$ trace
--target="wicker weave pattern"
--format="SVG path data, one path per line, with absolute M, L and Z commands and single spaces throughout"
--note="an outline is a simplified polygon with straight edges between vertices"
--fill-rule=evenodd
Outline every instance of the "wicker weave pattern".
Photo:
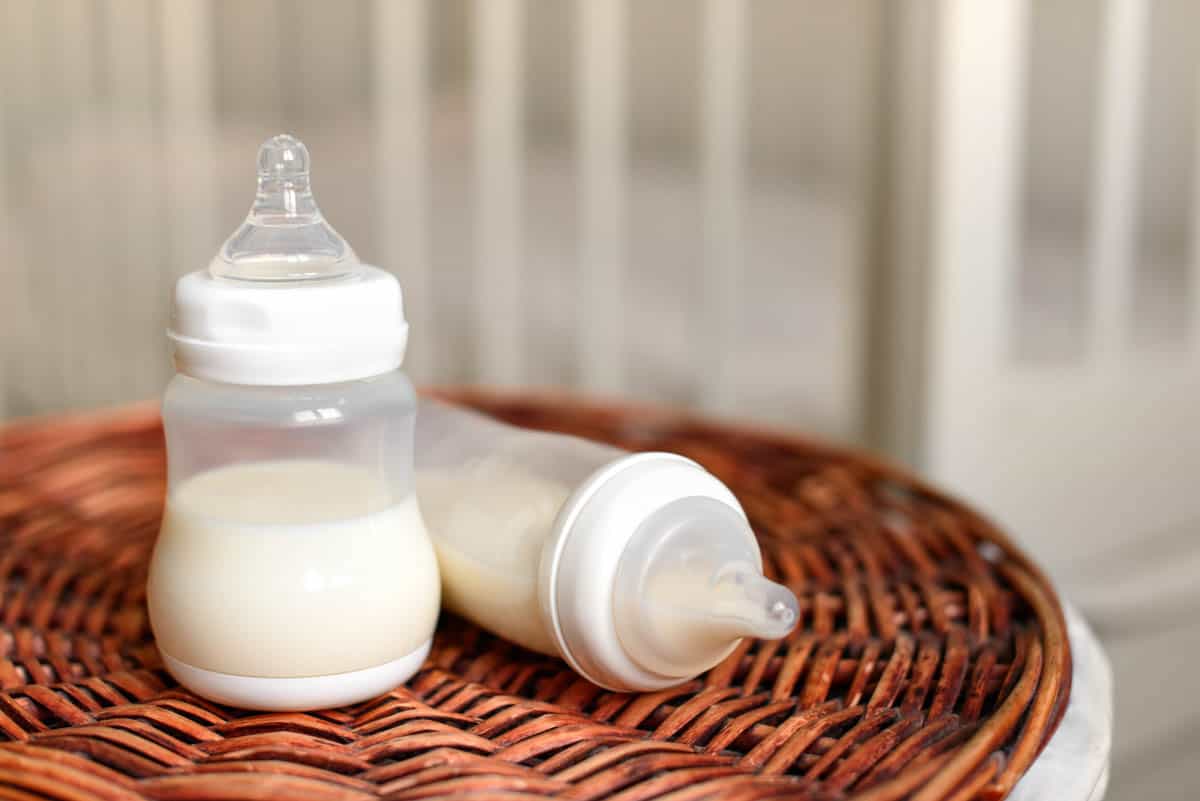
M 459 620 L 444 615 L 430 660 L 408 687 L 356 707 L 313 714 L 252 714 L 216 706 L 181 691 L 161 668 L 144 615 L 144 578 L 164 493 L 161 430 L 154 410 L 26 424 L 0 431 L 0 741 L 0 797 L 79 799 L 301 798 L 326 799 L 481 797 L 655 798 L 960 799 L 1001 797 L 1026 769 L 1053 729 L 1069 691 L 1069 655 L 1061 609 L 1040 573 L 987 522 L 910 477 L 854 454 L 762 433 L 692 422 L 647 411 L 474 396 L 468 399 L 516 422 L 592 436 L 634 449 L 662 448 L 688 454 L 713 470 L 739 494 L 760 536 L 769 573 L 787 582 L 802 598 L 802 623 L 796 634 L 781 643 L 744 642 L 724 663 L 689 685 L 647 695 L 614 694 L 589 685 L 556 660 L 526 652 Z

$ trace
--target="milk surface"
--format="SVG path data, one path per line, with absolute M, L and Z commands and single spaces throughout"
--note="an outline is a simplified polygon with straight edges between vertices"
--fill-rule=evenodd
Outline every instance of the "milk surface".
M 538 598 L 538 572 L 543 544 L 550 535 L 555 518 L 572 490 L 567 485 L 533 474 L 516 465 L 499 460 L 480 459 L 451 470 L 422 470 L 417 473 L 417 490 L 441 568 L 444 602 L 447 608 L 512 641 L 536 651 L 555 655 L 558 651 L 543 619 Z
M 162 530 L 152 559 L 149 592 L 151 622 L 161 650 L 197 668 L 238 675 L 272 677 L 322 676 L 374 667 L 407 655 L 431 638 L 440 605 L 437 563 L 414 495 L 393 500 L 386 486 L 365 470 L 331 462 L 298 460 L 238 464 L 199 474 L 176 486 L 168 496 Z

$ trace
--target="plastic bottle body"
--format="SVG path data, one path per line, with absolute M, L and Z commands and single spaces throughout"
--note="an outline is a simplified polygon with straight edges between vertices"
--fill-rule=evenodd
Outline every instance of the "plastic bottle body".
M 630 453 L 579 438 L 519 429 L 439 402 L 422 400 L 417 432 L 417 489 L 440 562 L 446 606 L 455 612 L 530 649 L 560 656 L 590 681 L 615 690 L 653 690 L 686 681 L 721 661 L 743 636 L 782 637 L 792 628 L 798 612 L 791 591 L 763 577 L 760 552 L 743 510 L 728 488 L 694 461 L 670 453 Z
M 414 494 L 412 454 L 416 403 L 412 384 L 399 370 L 366 379 L 308 386 L 245 386 L 175 376 L 162 403 L 168 453 L 168 490 L 163 526 L 152 561 L 147 592 L 151 623 L 168 666 L 186 685 L 200 675 L 254 679 L 259 682 L 225 682 L 242 687 L 239 694 L 191 686 L 202 694 L 239 705 L 262 708 L 307 708 L 361 700 L 389 689 L 415 671 L 427 650 L 438 612 L 439 584 L 436 562 Z M 332 692 L 311 694 L 312 678 L 352 677 L 328 684 Z M 374 674 L 375 682 L 353 680 Z
M 539 597 L 539 569 L 542 552 L 562 508 L 577 486 L 605 465 L 628 455 L 618 449 L 574 437 L 517 429 L 443 403 L 422 399 L 417 436 L 417 489 L 438 557 L 443 579 L 443 602 L 447 608 L 526 648 L 553 655 L 558 654 L 552 630 L 542 614 Z

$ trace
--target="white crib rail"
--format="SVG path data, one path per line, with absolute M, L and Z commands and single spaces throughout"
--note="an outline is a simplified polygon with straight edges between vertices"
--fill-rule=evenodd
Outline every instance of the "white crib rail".
M 1189 318 L 1191 323 L 1189 349 L 1195 358 L 1200 358 L 1200 79 L 1196 86 L 1196 96 L 1190 100 L 1193 104 L 1193 116 L 1196 121 L 1196 132 L 1192 159 L 1193 185 L 1191 190 L 1190 233 L 1188 252 L 1191 301 L 1189 308 Z
M 380 264 L 395 270 L 403 285 L 405 309 L 413 333 L 406 358 L 413 372 L 432 379 L 440 361 L 434 327 L 436 323 L 428 231 L 429 129 L 429 10 L 427 0 L 376 0 L 372 8 L 374 103 L 376 114 L 375 160 L 378 165 L 375 182 L 375 212 Z
M 13 344 L 19 341 L 17 313 L 18 298 L 23 295 L 17 282 L 23 283 L 23 271 L 11 269 L 0 273 L 0 278 L 11 282 L 8 291 L 0 296 L 0 341 L 10 343 L 0 351 L 0 419 L 5 419 L 8 414 L 8 403 L 7 382 L 12 380 L 17 351 Z M 16 227 L 10 220 L 10 205 L 7 200 L 8 180 L 8 167 L 7 158 L 0 156 L 0 263 L 14 265 L 18 257 L 15 245 Z M 6 104 L 0 104 L 0 155 L 7 151 Z
M 581 384 L 588 389 L 619 393 L 623 385 L 624 316 L 622 298 L 626 288 L 625 275 L 627 169 L 626 46 L 627 0 L 578 0 L 576 7 L 577 59 L 577 107 L 579 242 L 579 308 L 578 349 Z
M 71 159 L 63 163 L 47 162 L 38 174 L 51 179 L 45 182 L 46 204 L 31 222 L 46 231 L 46 214 L 55 216 L 57 232 L 48 243 L 42 298 L 50 298 L 39 315 L 39 336 L 48 331 L 54 347 L 43 365 L 55 374 L 57 389 L 73 404 L 88 402 L 87 388 L 78 386 L 69 377 L 78 373 L 86 357 L 87 330 L 101 318 L 94 306 L 74 313 L 51 299 L 76 294 L 89 295 L 102 279 L 97 270 L 57 270 L 49 265 L 84 264 L 95 257 L 95 215 L 88 213 L 101 189 L 94 167 L 80 159 Z M 88 129 L 93 126 L 96 77 L 94 66 L 96 51 L 91 33 L 96 23 L 95 7 L 80 3 L 59 7 L 48 4 L 39 4 L 40 37 L 43 65 L 54 65 L 55 81 L 47 81 L 50 101 L 57 108 L 58 124 L 63 130 L 79 124 Z
M 158 327 L 165 327 L 168 301 L 175 280 L 186 271 L 203 265 L 224 233 L 219 230 L 217 219 L 218 193 L 215 173 L 211 166 L 216 157 L 213 76 L 213 35 L 211 14 L 206 0 L 163 0 L 159 7 L 163 150 L 164 169 L 163 184 L 167 239 L 162 264 L 157 271 L 161 276 L 155 298 Z
M 122 308 L 126 311 L 118 319 L 111 345 L 120 352 L 134 354 L 143 351 L 147 331 L 159 330 L 165 282 L 158 270 L 155 232 L 161 229 L 160 205 L 162 158 L 155 146 L 155 121 L 152 116 L 154 62 L 150 4 L 144 0 L 121 1 L 111 0 L 102 6 L 102 26 L 105 40 L 104 59 L 109 92 L 107 129 L 109 158 L 105 177 L 111 187 L 121 187 L 119 203 L 113 205 L 101 233 L 107 241 L 109 264 L 120 265 L 101 285 L 99 292 L 110 308 Z M 105 371 L 109 396 L 118 397 L 124 390 L 150 394 L 161 384 L 165 372 L 159 364 L 149 371 L 135 359 L 121 359 Z
M 491 384 L 520 384 L 523 376 L 523 309 L 522 276 L 524 123 L 522 37 L 523 4 L 517 0 L 476 0 L 473 9 L 474 41 L 474 81 L 475 231 L 475 322 L 479 378 Z
M 33 114 L 38 81 L 35 60 L 36 5 L 31 0 L 18 0 L 0 7 L 0 22 L 14 40 L 6 51 L 7 73 L 3 91 L 4 102 L 0 104 L 0 123 L 6 124 L 6 130 L 0 132 L 0 142 L 11 148 L 19 147 L 23 144 L 17 122 Z M 8 270 L 5 275 L 10 279 L 4 293 L 8 298 L 1 308 L 5 313 L 0 325 L 11 350 L 6 353 L 7 371 L 0 375 L 12 386 L 27 386 L 26 393 L 36 393 L 43 387 L 43 380 L 37 366 L 19 357 L 20 350 L 34 339 L 33 325 L 38 297 L 35 284 L 46 277 L 36 275 L 33 270 Z M 0 176 L 8 179 L 5 188 L 0 190 L 0 200 L 8 200 L 0 209 L 0 215 L 5 219 L 3 253 L 7 263 L 29 262 L 29 243 L 36 232 L 29 230 L 29 209 L 18 206 L 16 197 L 6 192 L 14 177 L 6 164 L 0 168 Z M 15 132 L 14 141 L 3 141 L 9 131 Z
M 994 375 L 1004 353 L 1005 307 L 1013 295 L 1010 283 L 1015 264 L 1018 159 L 1020 151 L 1023 73 L 1028 6 L 1026 2 L 975 3 L 965 0 L 944 2 L 940 26 L 938 120 L 934 193 L 932 303 L 926 350 L 930 355 L 926 457 L 933 466 L 951 462 L 960 443 L 971 441 L 977 407 L 991 392 L 986 383 L 969 380 L 970 375 Z
M 1091 262 L 1094 278 L 1094 362 L 1112 370 L 1129 346 L 1129 308 L 1135 252 L 1135 227 L 1137 220 L 1138 159 L 1141 149 L 1141 132 L 1148 35 L 1148 6 L 1145 0 L 1109 0 L 1102 28 L 1099 131 L 1095 161 L 1097 176 L 1091 228 Z
M 745 251 L 743 225 L 745 182 L 746 68 L 747 8 L 741 0 L 706 0 L 702 35 L 701 168 L 704 214 L 702 282 L 703 302 L 696 370 L 701 379 L 701 403 L 710 410 L 729 413 L 734 410 L 736 380 L 729 360 L 739 333 L 739 319 L 744 310 L 740 289 L 743 279 Z

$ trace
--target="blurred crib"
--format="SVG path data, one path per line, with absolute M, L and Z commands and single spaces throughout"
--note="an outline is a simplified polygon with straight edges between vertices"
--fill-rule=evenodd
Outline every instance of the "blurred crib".
M 931 473 L 979 500 L 1022 534 L 1099 626 L 1117 670 L 1116 745 L 1111 798 L 1187 799 L 1196 788 L 1193 736 L 1200 721 L 1199 682 L 1187 665 L 1199 651 L 1200 504 L 1188 484 L 1200 469 L 1200 348 L 1196 147 L 1197 59 L 1192 40 L 1198 23 L 1195 4 L 1111 0 L 1099 4 L 948 3 L 939 7 L 931 227 L 922 462 Z
M 1192 737 L 1200 719 L 1199 682 L 1186 664 L 1200 652 L 1197 581 L 1200 571 L 1200 506 L 1187 485 L 1199 468 L 1197 283 L 1196 144 L 1197 59 L 1191 39 L 1198 23 L 1195 4 L 1112 0 L 1105 3 L 943 3 L 938 8 L 928 254 L 931 273 L 908 314 L 926 319 L 919 444 L 921 464 L 934 475 L 978 500 L 1018 531 L 1101 629 L 1118 677 L 1112 799 L 1184 799 L 1195 788 Z
M 1200 471 L 1196 146 L 1198 8 L 1185 0 L 1066 0 L 1059 2 L 944 0 L 657 0 L 379 0 L 346 4 L 180 0 L 2 0 L 0 11 L 0 416 L 118 403 L 157 394 L 169 372 L 162 335 L 169 289 L 180 273 L 202 266 L 249 206 L 252 157 L 259 140 L 286 128 L 303 137 L 314 154 L 316 191 L 327 215 L 366 260 L 394 269 L 403 281 L 414 332 L 410 363 L 418 381 L 559 385 L 680 405 L 807 430 L 887 449 L 992 511 L 1050 566 L 1107 637 L 1118 669 L 1118 737 L 1112 798 L 1181 799 L 1189 786 L 1187 742 L 1200 724 L 1200 688 L 1185 667 L 1199 652 L 1200 505 L 1187 486 Z

